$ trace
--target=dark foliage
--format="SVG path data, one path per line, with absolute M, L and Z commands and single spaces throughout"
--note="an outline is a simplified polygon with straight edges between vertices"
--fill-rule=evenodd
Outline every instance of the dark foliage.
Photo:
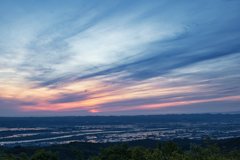
M 4 150 L 0 154 L 0 159 L 7 160 L 59 160 L 82 160 L 86 159 L 93 160 L 141 160 L 170 159 L 179 159 L 188 160 L 195 159 L 199 160 L 204 159 L 240 159 L 240 153 L 239 151 L 240 147 L 240 138 L 228 139 L 229 140 L 214 141 L 208 138 L 204 141 L 200 141 L 185 139 L 177 139 L 173 141 L 159 142 L 152 140 L 146 139 L 148 140 L 133 141 L 126 143 L 89 143 L 73 142 L 69 144 L 58 145 L 45 147 L 22 147 L 18 146 Z M 188 146 L 188 150 L 182 150 L 180 146 Z M 198 142 L 194 144 L 193 142 Z

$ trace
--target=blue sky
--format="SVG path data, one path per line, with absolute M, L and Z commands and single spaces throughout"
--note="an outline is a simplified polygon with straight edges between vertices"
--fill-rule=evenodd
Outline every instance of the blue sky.
M 26 1 L 9 0 L 0 2 L 0 116 L 23 116 L 112 115 L 166 114 L 171 113 L 211 113 L 240 111 L 240 2 L 236 0 L 188 1 L 99 1 L 63 1 L 59 0 L 46 1 L 42 0 Z

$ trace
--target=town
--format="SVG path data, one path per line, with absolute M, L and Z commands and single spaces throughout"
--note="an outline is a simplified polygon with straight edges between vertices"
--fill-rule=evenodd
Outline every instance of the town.
M 85 117 L 86 121 L 87 122 L 80 120 L 78 116 L 69 120 L 69 117 L 58 122 L 59 118 L 55 117 L 57 125 L 51 124 L 49 118 L 44 118 L 49 120 L 49 123 L 39 123 L 37 120 L 34 126 L 27 121 L 25 122 L 23 117 L 21 122 L 26 124 L 23 128 L 20 120 L 18 125 L 9 123 L 8 126 L 4 125 L 4 119 L 2 119 L 0 129 L 0 145 L 9 147 L 20 146 L 47 146 L 68 143 L 76 141 L 81 142 L 101 143 L 114 142 L 123 142 L 146 139 L 150 139 L 162 141 L 177 139 L 189 139 L 202 140 L 208 137 L 216 140 L 223 139 L 240 137 L 240 115 L 206 115 L 180 115 L 176 116 L 172 115 L 164 116 L 154 116 L 118 117 L 114 117 L 121 120 L 111 121 L 112 120 L 101 122 L 102 124 L 94 124 L 95 118 L 106 119 L 106 117 Z M 128 119 L 134 118 L 139 119 L 137 123 L 133 121 L 126 122 L 127 117 Z M 88 118 L 92 119 L 91 124 L 85 125 L 89 122 Z M 81 121 L 81 125 L 77 125 Z M 74 122 L 69 124 L 68 122 Z M 75 119 L 78 118 L 78 121 Z

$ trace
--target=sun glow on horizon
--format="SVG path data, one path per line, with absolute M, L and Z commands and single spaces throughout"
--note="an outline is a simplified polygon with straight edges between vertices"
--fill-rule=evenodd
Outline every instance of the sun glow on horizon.
M 100 111 L 96 109 L 93 109 L 91 110 L 88 111 L 92 113 L 96 113 L 100 112 Z

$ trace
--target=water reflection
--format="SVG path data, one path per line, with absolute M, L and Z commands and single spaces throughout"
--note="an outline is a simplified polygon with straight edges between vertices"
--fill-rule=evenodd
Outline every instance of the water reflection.
M 36 130 L 46 130 L 51 128 L 42 128 L 36 127 L 38 128 L 0 128 L 0 132 L 3 131 L 23 131 Z
M 23 137 L 32 136 L 41 134 L 39 133 L 29 133 L 27 134 L 17 134 L 12 136 L 0 137 L 0 139 L 14 138 Z
M 102 143 L 109 142 L 121 142 L 134 140 L 149 139 L 161 140 L 162 141 L 177 138 L 204 139 L 206 135 L 218 139 L 228 137 L 233 137 L 240 136 L 239 122 L 231 123 L 231 128 L 227 127 L 229 123 L 223 125 L 219 125 L 219 123 L 203 123 L 181 122 L 170 122 L 168 123 L 140 124 L 132 125 L 96 125 L 72 126 L 46 127 L 30 128 L 32 127 L 24 128 L 0 128 L 1 140 L 0 144 L 3 145 L 19 145 L 19 144 L 28 146 L 30 145 L 46 145 L 68 143 L 75 141 L 82 142 Z

